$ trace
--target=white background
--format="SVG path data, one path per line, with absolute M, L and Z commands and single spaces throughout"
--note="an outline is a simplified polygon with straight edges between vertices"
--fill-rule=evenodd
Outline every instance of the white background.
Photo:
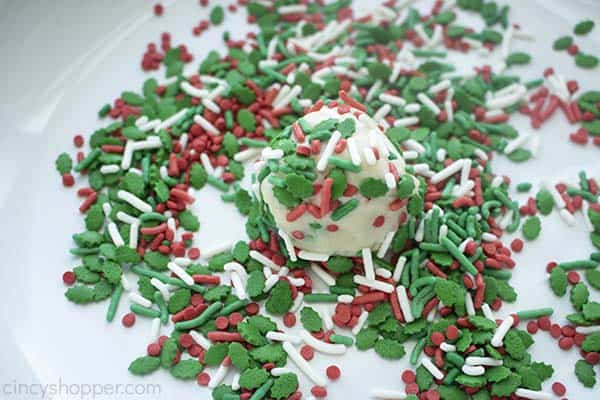
M 140 317 L 133 329 L 123 329 L 119 321 L 127 307 L 124 300 L 113 325 L 104 322 L 107 303 L 80 307 L 65 301 L 61 273 L 77 265 L 66 251 L 71 245 L 70 235 L 84 227 L 76 209 L 80 201 L 73 190 L 63 189 L 52 162 L 65 149 L 73 155 L 72 136 L 79 133 L 87 135 L 103 124 L 96 117 L 97 110 L 125 90 L 139 90 L 146 76 L 138 66 L 147 42 L 158 42 L 161 31 L 171 31 L 173 45 L 184 42 L 196 57 L 220 45 L 223 28 L 209 30 L 199 38 L 191 36 L 191 27 L 206 16 L 209 10 L 199 8 L 197 0 L 179 1 L 167 8 L 162 18 L 151 16 L 153 1 L 128 0 L 114 1 L 0 1 L 0 76 L 3 82 L 0 86 L 0 297 L 0 383 L 85 384 L 116 384 L 156 382 L 162 384 L 162 398 L 211 398 L 207 391 L 193 382 L 174 381 L 164 370 L 145 378 L 132 377 L 127 371 L 128 362 L 144 353 L 150 325 Z M 510 71 L 527 79 L 539 77 L 545 67 L 551 66 L 568 78 L 578 77 L 581 88 L 600 87 L 597 68 L 594 72 L 577 69 L 568 54 L 551 52 L 551 41 L 570 32 L 574 23 L 586 17 L 600 18 L 600 1 L 545 1 L 523 0 L 512 2 L 511 21 L 518 22 L 537 37 L 537 42 L 518 42 L 512 47 L 532 52 L 533 64 Z M 504 308 L 499 316 L 512 310 L 546 306 L 554 307 L 559 318 L 572 311 L 567 298 L 557 299 L 549 291 L 544 270 L 547 261 L 584 258 L 592 250 L 579 215 L 577 227 L 569 228 L 555 215 L 544 219 L 541 239 L 528 245 L 519 257 L 513 280 L 519 294 L 518 305 Z M 557 115 L 539 132 L 542 142 L 539 157 L 519 166 L 500 158 L 494 163 L 499 172 L 508 174 L 516 181 L 574 179 L 581 168 L 600 178 L 599 148 L 589 145 L 584 148 L 568 143 L 568 134 L 574 130 L 562 115 Z M 316 356 L 312 364 L 321 371 L 332 362 L 342 366 L 343 378 L 329 386 L 330 399 L 366 399 L 371 388 L 401 389 L 400 372 L 408 366 L 408 356 L 399 362 L 386 362 L 372 352 L 362 353 L 351 350 L 345 357 Z M 197 195 L 196 209 L 202 224 L 199 241 L 205 249 L 221 240 L 244 237 L 237 210 L 220 202 L 215 191 L 208 187 Z M 562 352 L 546 332 L 537 334 L 533 358 L 554 364 L 556 372 L 552 379 L 567 383 L 569 398 L 580 400 L 598 398 L 598 391 L 584 390 L 571 373 L 578 356 L 577 351 Z M 583 50 L 600 56 L 600 25 L 589 36 L 575 39 Z M 241 13 L 226 16 L 226 23 L 236 38 L 248 27 Z M 39 399 L 41 395 L 15 395 L 12 387 L 0 386 L 0 398 Z M 309 383 L 302 378 L 302 386 L 308 393 Z

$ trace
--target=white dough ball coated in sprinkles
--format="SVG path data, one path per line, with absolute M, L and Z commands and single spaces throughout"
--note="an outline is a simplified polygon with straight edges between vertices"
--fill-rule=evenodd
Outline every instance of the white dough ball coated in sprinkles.
M 278 228 L 288 234 L 297 249 L 319 254 L 353 256 L 363 248 L 378 249 L 390 232 L 395 232 L 406 219 L 406 209 L 407 199 L 398 197 L 395 185 L 389 186 L 387 175 L 392 174 L 396 183 L 400 178 L 411 179 L 415 190 L 418 183 L 415 178 L 405 173 L 405 165 L 402 157 L 386 136 L 381 126 L 365 113 L 348 105 L 334 103 L 311 111 L 292 125 L 288 134 L 297 147 L 295 155 L 279 160 L 278 170 L 270 172 L 261 182 L 261 194 Z M 374 160 L 365 160 L 365 152 L 374 156 Z

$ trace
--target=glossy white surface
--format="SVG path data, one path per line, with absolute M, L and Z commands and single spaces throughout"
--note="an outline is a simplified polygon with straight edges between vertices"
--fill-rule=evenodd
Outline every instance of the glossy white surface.
M 142 379 L 131 376 L 126 369 L 130 360 L 144 353 L 151 322 L 139 319 L 134 329 L 123 329 L 119 322 L 105 324 L 106 303 L 82 307 L 65 302 L 61 274 L 75 262 L 68 254 L 71 234 L 83 228 L 76 210 L 79 202 L 73 190 L 63 190 L 53 165 L 56 155 L 65 149 L 73 153 L 72 135 L 89 132 L 101 125 L 95 115 L 101 105 L 111 101 L 125 89 L 138 89 L 146 76 L 138 66 L 147 41 L 158 41 L 161 31 L 170 30 L 174 43 L 185 42 L 196 57 L 219 45 L 223 28 L 211 30 L 199 38 L 191 36 L 191 26 L 208 15 L 195 0 L 179 1 L 167 9 L 162 19 L 151 16 L 152 1 L 15 1 L 0 1 L 2 100 L 0 104 L 0 177 L 0 209 L 2 217 L 0 239 L 2 297 L 0 308 L 1 327 L 0 382 L 1 398 L 42 398 L 39 388 L 31 384 L 62 385 L 60 398 L 81 398 L 80 391 L 103 385 L 160 383 L 161 395 L 107 395 L 106 388 L 95 398 L 188 398 L 209 399 L 208 391 L 191 382 L 176 381 L 163 371 Z M 551 42 L 558 36 L 569 33 L 574 23 L 585 17 L 600 17 L 600 4 L 596 1 L 513 1 L 512 21 L 519 22 L 538 38 L 536 42 L 515 42 L 514 47 L 533 53 L 533 65 L 513 70 L 527 79 L 539 76 L 549 64 L 565 76 L 578 78 L 582 87 L 600 87 L 597 72 L 578 70 L 569 56 L 551 51 Z M 572 311 L 568 299 L 556 300 L 547 286 L 544 268 L 547 260 L 567 260 L 586 256 L 591 250 L 579 215 L 576 226 L 568 229 L 556 214 L 543 220 L 543 235 L 519 256 L 513 282 L 520 296 L 517 305 L 506 307 L 503 311 L 553 305 L 559 317 Z M 581 148 L 567 141 L 572 128 L 558 115 L 539 133 L 542 140 L 538 158 L 518 166 L 498 157 L 497 168 L 517 180 L 537 182 L 565 177 L 575 178 L 581 167 L 600 178 L 599 150 L 591 145 Z M 332 362 L 342 366 L 343 377 L 329 386 L 330 399 L 367 399 L 371 388 L 401 389 L 400 373 L 408 364 L 408 356 L 399 362 L 382 361 L 371 352 L 362 353 L 351 350 L 344 357 L 317 355 L 311 364 L 321 371 Z M 198 194 L 196 208 L 202 223 L 200 241 L 207 247 L 244 234 L 237 211 L 219 201 L 216 191 L 209 188 Z M 572 370 L 578 355 L 576 351 L 562 352 L 546 333 L 539 333 L 534 346 L 534 358 L 554 364 L 556 371 L 553 379 L 567 383 L 569 399 L 586 400 L 597 398 L 598 391 L 585 390 L 576 382 Z M 590 36 L 576 39 L 582 48 L 594 54 L 600 55 L 599 25 Z M 225 18 L 234 35 L 247 27 L 240 13 Z M 16 394 L 16 384 L 26 384 L 34 395 Z M 308 380 L 301 378 L 302 388 L 309 389 Z M 117 319 L 126 309 L 122 303 Z

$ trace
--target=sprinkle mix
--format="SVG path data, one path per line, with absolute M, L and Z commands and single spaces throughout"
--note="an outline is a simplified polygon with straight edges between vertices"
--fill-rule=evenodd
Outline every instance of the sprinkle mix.
M 325 398 L 344 373 L 335 363 L 318 370 L 311 359 L 344 354 L 352 346 L 392 361 L 407 357 L 413 368 L 398 372 L 398 380 L 371 391 L 374 398 L 423 400 L 550 399 L 568 396 L 566 385 L 553 379 L 553 366 L 532 359 L 528 349 L 534 344 L 533 336 L 546 331 L 564 352 L 576 348 L 581 357 L 574 367 L 574 375 L 585 387 L 594 387 L 600 355 L 600 303 L 591 300 L 591 291 L 600 290 L 600 251 L 574 261 L 547 262 L 548 285 L 557 297 L 568 296 L 574 310 L 561 326 L 551 307 L 503 313 L 502 304 L 518 300 L 509 280 L 516 265 L 512 256 L 540 237 L 544 217 L 556 211 L 568 226 L 576 224 L 575 214 L 581 213 L 592 244 L 600 250 L 600 211 L 598 182 L 583 170 L 574 182 L 545 183 L 539 188 L 495 174 L 490 159 L 504 156 L 517 163 L 535 156 L 540 143 L 537 131 L 556 114 L 562 114 L 576 130 L 568 136 L 574 144 L 600 146 L 600 91 L 582 91 L 576 80 L 568 80 L 549 67 L 538 80 L 522 82 L 516 69 L 532 59 L 527 53 L 510 51 L 512 42 L 532 39 L 522 27 L 509 21 L 509 7 L 482 0 L 436 0 L 428 13 L 420 14 L 408 0 L 391 0 L 358 17 L 349 2 L 240 0 L 227 6 L 215 5 L 191 32 L 195 35 L 224 22 L 227 13 L 246 12 L 248 23 L 258 25 L 258 31 L 236 40 L 225 32 L 226 55 L 211 51 L 190 76 L 183 68 L 194 60 L 184 45 L 173 47 L 168 32 L 146 48 L 140 66 L 145 72 L 165 68 L 165 79 L 148 78 L 140 91 L 126 91 L 97 113 L 107 123 L 88 137 L 74 136 L 75 162 L 68 153 L 59 154 L 55 165 L 65 187 L 77 185 L 86 229 L 72 236 L 77 266 L 63 273 L 67 299 L 78 304 L 107 301 L 106 321 L 112 322 L 118 314 L 124 327 L 133 328 L 139 318 L 152 320 L 147 351 L 128 366 L 133 375 L 147 375 L 163 367 L 177 379 L 192 380 L 211 389 L 214 400 Z M 248 239 L 208 248 L 194 245 L 200 222 L 191 210 L 196 192 L 209 184 L 220 191 L 223 202 L 233 204 L 244 218 Z M 598 58 L 582 53 L 569 35 L 554 41 L 554 50 L 566 50 L 581 68 L 594 68 Z M 448 53 L 478 52 L 482 62 L 471 74 L 458 74 L 453 64 L 445 61 Z M 486 27 L 478 31 L 458 22 L 467 13 L 481 16 Z M 519 133 L 508 121 L 517 112 L 530 120 L 531 130 Z M 591 20 L 575 25 L 574 35 L 585 35 L 595 28 Z M 522 204 L 510 197 L 511 189 L 531 196 Z M 169 11 L 159 3 L 152 6 L 156 17 Z M 299 388 L 298 372 L 313 386 Z M 506 232 L 521 235 L 509 243 L 502 238 Z

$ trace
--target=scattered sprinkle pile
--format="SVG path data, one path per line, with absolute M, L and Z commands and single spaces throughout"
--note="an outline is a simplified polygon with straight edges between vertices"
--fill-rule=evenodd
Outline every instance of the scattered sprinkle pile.
M 544 217 L 556 211 L 569 226 L 580 212 L 593 245 L 600 250 L 600 211 L 598 182 L 583 170 L 573 182 L 545 182 L 521 205 L 512 195 L 530 193 L 535 186 L 495 174 L 490 159 L 503 156 L 520 163 L 536 155 L 540 138 L 535 131 L 561 112 L 577 130 L 568 138 L 576 144 L 600 144 L 600 91 L 584 91 L 549 67 L 539 79 L 523 83 L 515 70 L 532 59 L 526 52 L 511 52 L 511 42 L 532 39 L 520 26 L 509 22 L 509 7 L 485 0 L 435 1 L 429 13 L 420 14 L 408 0 L 388 1 L 363 15 L 355 16 L 349 1 L 240 1 L 225 8 L 231 13 L 243 6 L 258 30 L 239 40 L 223 34 L 228 53 L 210 52 L 191 75 L 183 70 L 194 59 L 185 46 L 172 47 L 169 33 L 162 34 L 160 47 L 149 43 L 140 65 L 144 71 L 165 69 L 166 79 L 147 78 L 140 92 L 128 91 L 99 110 L 99 117 L 112 120 L 85 139 L 75 135 L 76 162 L 66 152 L 59 155 L 55 163 L 65 188 L 76 185 L 86 229 L 73 235 L 75 266 L 63 274 L 67 299 L 78 304 L 108 301 L 107 321 L 112 322 L 119 311 L 124 327 L 133 327 L 139 317 L 152 320 L 147 352 L 129 365 L 130 373 L 143 376 L 164 367 L 177 379 L 193 380 L 212 389 L 213 400 L 302 399 L 298 372 L 313 384 L 303 392 L 310 398 L 324 398 L 343 373 L 336 364 L 319 371 L 309 362 L 315 357 L 342 355 L 353 346 L 391 361 L 407 357 L 415 370 L 399 371 L 397 381 L 371 391 L 374 398 L 424 400 L 549 399 L 567 395 L 566 386 L 554 380 L 545 393 L 541 384 L 553 377 L 553 366 L 532 359 L 529 350 L 538 331 L 549 332 L 561 350 L 576 348 L 582 354 L 573 371 L 583 386 L 594 387 L 600 355 L 600 303 L 591 300 L 590 290 L 600 290 L 600 251 L 575 261 L 547 262 L 549 288 L 560 298 L 568 294 L 574 310 L 561 326 L 550 307 L 506 314 L 502 302 L 516 302 L 517 294 L 509 283 L 515 263 L 511 256 L 539 237 Z M 201 223 L 191 210 L 197 192 L 209 184 L 244 216 L 248 239 L 206 248 L 195 237 Z M 473 51 L 482 58 L 472 73 L 458 73 L 447 52 L 454 57 Z M 574 49 L 571 37 L 556 40 L 553 47 L 576 55 L 576 64 L 587 68 L 598 62 Z M 197 35 L 210 26 L 222 24 L 227 10 L 215 5 L 192 31 Z M 458 22 L 464 13 L 479 14 L 486 25 L 479 32 Z M 327 246 L 350 237 L 361 250 L 328 253 Z M 519 133 L 509 122 L 515 113 L 530 119 L 532 131 Z M 594 26 L 588 20 L 575 26 L 575 35 L 588 33 Z M 523 235 L 506 244 L 505 232 Z M 157 3 L 153 12 L 160 17 L 166 10 Z

